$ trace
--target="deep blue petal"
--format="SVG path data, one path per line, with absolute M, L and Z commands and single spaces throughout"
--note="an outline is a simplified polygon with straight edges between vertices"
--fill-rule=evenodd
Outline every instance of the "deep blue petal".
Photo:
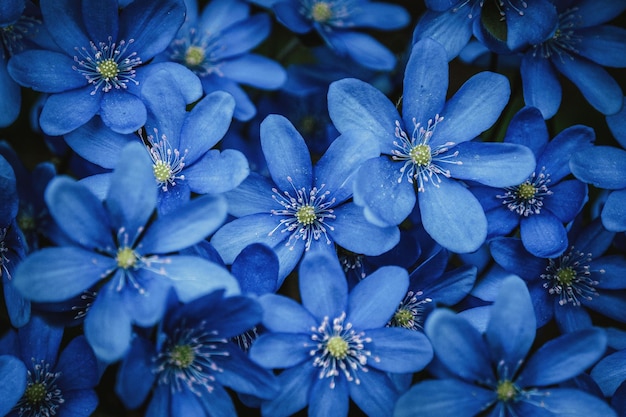
M 545 208 L 557 217 L 561 222 L 566 223 L 570 222 L 582 209 L 587 199 L 587 185 L 575 179 L 563 181 L 550 188 L 553 194 L 545 199 Z
M 291 31 L 298 34 L 303 34 L 308 32 L 313 29 L 312 23 L 308 20 L 300 13 L 299 9 L 301 6 L 295 2 L 289 1 L 275 1 L 272 6 L 272 9 L 275 14 L 278 21 L 284 25 Z
M 197 23 L 201 29 L 210 33 L 217 33 L 234 24 L 240 23 L 249 16 L 250 10 L 250 5 L 245 2 L 222 0 L 217 0 L 211 2 L 204 7 Z
M 496 401 L 496 393 L 492 390 L 487 390 L 475 385 L 471 385 L 462 381 L 451 379 L 428 380 L 417 383 L 407 392 L 399 398 L 394 411 L 394 417 L 436 417 L 446 415 L 453 415 L 457 417 L 472 417 L 478 414 L 490 404 Z
M 87 81 L 84 76 L 71 67 L 75 64 L 73 60 L 65 55 L 57 52 L 44 50 L 28 50 L 12 57 L 9 61 L 7 69 L 12 78 L 22 86 L 31 88 L 37 91 L 49 93 L 57 93 L 82 87 L 86 85 Z
M 391 160 L 386 157 L 368 159 L 360 167 L 354 180 L 354 203 L 364 208 L 365 219 L 381 227 L 395 226 L 405 220 L 414 208 L 416 198 L 413 184 L 402 178 L 400 171 L 402 164 Z
M 618 232 L 626 231 L 626 189 L 611 192 L 605 203 L 605 205 L 602 211 L 601 216 L 604 227 L 611 231 Z
M 90 415 L 95 411 L 99 403 L 99 398 L 95 391 L 91 389 L 85 389 L 81 390 L 76 390 L 64 392 L 63 397 L 64 401 L 62 415 L 69 417 L 83 417 L 85 414 Z
M 0 127 L 5 127 L 11 125 L 17 118 L 20 112 L 21 106 L 21 88 L 7 71 L 6 58 L 0 55 L 0 95 L 4 98 L 0 103 Z
M 554 319 L 561 333 L 569 333 L 586 329 L 592 327 L 593 325 L 589 312 L 583 307 L 569 303 L 562 305 L 559 304 L 559 299 L 551 295 L 553 301 Z
M 343 270 L 337 258 L 328 255 L 320 250 L 315 252 L 307 252 L 300 263 L 299 274 L 299 287 L 303 306 L 317 318 L 320 322 L 326 317 L 334 318 L 347 310 L 348 290 L 347 282 L 344 278 Z
M 513 238 L 496 238 L 490 242 L 490 249 L 495 261 L 507 271 L 514 273 L 527 280 L 535 280 L 544 271 L 547 264 L 545 259 L 533 256 L 526 251 L 523 246 L 521 240 Z
M 57 372 L 61 372 L 58 381 L 59 386 L 68 391 L 94 388 L 98 383 L 99 377 L 98 364 L 95 356 L 91 348 L 83 336 L 77 336 L 68 343 L 64 348 L 60 355 L 55 368 Z
M 128 352 L 121 363 L 118 371 L 115 386 L 115 392 L 127 408 L 131 409 L 135 409 L 142 405 L 149 395 L 156 377 L 152 369 L 154 365 L 152 358 L 157 354 L 152 343 L 148 340 L 141 337 L 135 337 Z
M 509 49 L 514 50 L 518 50 L 525 46 L 539 44 L 551 35 L 552 32 L 556 29 L 558 21 L 557 10 L 550 0 L 534 1 L 531 7 L 526 7 L 523 13 L 507 8 L 506 15 L 507 37 L 506 41 Z
M 317 327 L 319 324 L 312 314 L 294 300 L 284 296 L 272 294 L 265 294 L 258 299 L 264 309 L 263 324 L 268 329 L 273 332 L 296 333 L 309 334 L 312 327 Z
M 41 361 L 48 363 L 51 367 L 55 368 L 64 330 L 63 326 L 53 325 L 46 322 L 42 316 L 37 315 L 33 315 L 30 321 L 23 327 L 19 329 L 18 336 L 20 349 L 19 354 L 32 372 L 35 363 Z
M 442 275 L 434 282 L 430 285 L 424 288 L 424 294 L 440 303 L 444 305 L 453 305 L 461 301 L 470 291 L 473 287 L 476 279 L 477 269 L 475 265 L 463 265 L 463 266 L 447 272 Z
M 62 0 L 58 1 L 45 1 L 40 4 L 41 12 L 46 23 L 47 30 L 54 41 L 59 46 L 70 56 L 74 56 L 76 47 L 89 47 L 89 39 L 87 34 L 84 30 L 84 25 L 82 13 L 81 0 Z M 105 42 L 105 39 L 100 40 Z
M 380 71 L 389 71 L 393 70 L 396 64 L 396 58 L 393 52 L 371 35 L 365 33 L 350 31 L 333 31 L 324 34 L 326 40 L 333 50 L 341 56 L 347 56 L 357 63 L 369 69 Z
M 372 353 L 372 357 L 377 359 L 368 362 L 370 366 L 382 371 L 394 373 L 403 373 L 420 371 L 428 365 L 432 359 L 433 355 L 433 350 L 429 340 L 423 333 L 407 329 L 396 327 L 385 327 L 377 329 L 371 329 L 366 332 L 366 336 L 372 339 L 371 344 L 367 345 Z
M 97 0 L 83 0 L 81 5 L 82 17 L 83 22 L 88 22 L 85 28 L 88 36 L 93 43 L 106 42 L 108 38 L 117 39 L 118 31 L 118 0 L 107 0 L 103 1 Z
M 590 375 L 600 388 L 605 396 L 609 397 L 613 396 L 616 390 L 626 378 L 626 368 L 624 364 L 626 360 L 626 349 L 622 349 L 608 355 L 599 361 L 591 370 Z
M 621 110 L 617 113 L 606 117 L 606 121 L 609 128 L 611 132 L 615 138 L 623 148 L 626 148 L 626 106 L 623 105 Z
M 513 375 L 528 353 L 535 338 L 536 322 L 529 292 L 524 281 L 516 277 L 507 277 L 502 283 L 495 301 L 491 309 L 491 316 L 485 333 L 487 341 L 492 352 L 493 358 L 503 362 L 506 369 Z
M 292 415 L 305 407 L 309 402 L 309 393 L 313 382 L 317 380 L 317 370 L 311 364 L 308 363 L 288 369 L 281 373 L 277 378 L 281 388 L 278 395 L 272 400 L 262 403 L 261 408 L 263 414 L 278 417 L 287 417 Z
M 41 129 L 48 135 L 57 136 L 63 135 L 70 132 L 86 123 L 94 117 L 100 108 L 102 92 L 100 91 L 92 96 L 93 88 L 90 86 L 67 91 L 48 96 L 44 104 L 39 121 Z M 73 111 L 68 111 L 69 107 Z
M 422 221 L 424 228 L 433 239 L 442 246 L 454 252 L 465 253 L 476 251 L 484 242 L 487 234 L 487 221 L 481 205 L 469 190 L 459 183 L 443 178 L 438 187 L 430 186 L 418 196 Z
M 311 359 L 310 350 L 315 347 L 310 334 L 288 333 L 272 333 L 263 334 L 256 339 L 252 345 L 249 352 L 250 358 L 255 362 L 269 369 L 281 368 L 290 368 Z
M 243 57 L 247 55 L 246 53 L 257 47 L 260 43 L 266 39 L 270 32 L 271 28 L 271 20 L 269 15 L 259 13 L 238 22 L 231 21 L 229 26 L 224 28 L 220 35 L 220 50 L 215 51 L 215 61 L 224 60 L 228 58 L 235 58 L 239 56 Z M 224 61 L 223 64 L 228 64 L 228 61 Z M 230 15 L 227 19 L 233 19 Z M 223 72 L 228 73 L 228 71 Z
M 595 27 L 591 27 L 584 29 L 578 29 L 575 34 L 580 37 L 580 41 L 576 45 L 577 53 L 584 57 L 603 66 L 612 67 L 626 67 L 626 29 L 621 27 L 606 25 Z
M 517 185 L 525 181 L 535 168 L 535 158 L 531 150 L 525 146 L 509 143 L 477 142 L 472 141 L 461 143 L 452 149 L 459 152 L 458 160 L 462 163 L 446 165 L 452 177 L 476 182 L 493 187 L 504 187 Z
M 522 60 L 520 69 L 522 81 L 524 101 L 526 105 L 535 107 L 539 109 L 546 120 L 554 116 L 560 107 L 562 96 L 562 88 L 556 72 L 550 61 L 539 55 L 535 56 L 532 52 L 525 54 Z
M 584 17 L 580 23 L 582 27 L 590 27 L 605 23 L 616 17 L 626 9 L 626 4 L 620 2 L 616 2 L 612 0 L 581 0 L 576 2 L 577 14 Z
M 595 146 L 588 149 L 584 149 L 573 154 L 570 160 L 570 167 L 572 172 L 575 177 L 584 182 L 589 183 L 599 188 L 614 190 L 626 188 L 626 151 L 619 148 L 607 146 Z
M 14 1 L 10 1 L 4 2 L 0 7 L 0 25 L 5 26 L 15 23 L 20 17 L 24 11 L 26 5 L 24 0 L 16 0 Z
M 356 329 L 375 329 L 384 326 L 389 320 L 406 294 L 409 282 L 407 270 L 396 266 L 383 266 L 368 276 L 353 288 L 348 299 L 348 308 L 346 322 L 352 323 Z
M 7 415 L 20 399 L 22 396 L 26 387 L 27 377 L 27 370 L 23 362 L 14 356 L 8 355 L 0 355 L 0 374 L 4 381 L 11 381 L 11 383 L 5 383 L 0 386 L 0 415 Z
M 100 115 L 105 125 L 112 129 L 113 131 L 124 134 L 129 134 L 137 131 L 146 123 L 147 117 L 147 111 L 142 101 L 137 97 L 126 92 L 113 90 L 104 94 L 101 104 Z
M 448 86 L 448 65 L 446 52 L 442 45 L 428 37 L 419 41 L 413 45 L 405 71 L 402 102 L 403 114 L 405 128 L 412 130 L 414 124 L 413 119 L 424 127 L 430 119 L 441 113 L 445 103 Z
M 611 417 L 617 417 L 617 414 L 605 400 L 579 389 L 563 388 L 554 388 L 547 390 L 539 391 L 537 396 L 532 396 L 527 400 L 522 400 L 513 405 L 513 411 L 517 415 L 543 417 L 541 416 L 550 417 L 560 414 L 575 417 L 588 417 L 593 415 Z
M 341 375 L 338 377 L 331 377 L 331 383 L 325 379 L 320 379 L 314 382 L 309 392 L 309 400 L 308 417 L 325 417 L 330 415 L 347 416 L 350 404 L 349 401 L 348 386 L 353 384 L 347 381 Z
M 605 290 L 600 292 L 599 296 L 588 299 L 581 299 L 581 303 L 586 307 L 592 310 L 615 320 L 622 322 L 626 322 L 626 291 L 622 290 L 617 290 L 609 291 Z
M 279 261 L 274 251 L 266 245 L 262 244 L 251 244 L 242 250 L 233 262 L 231 272 L 238 280 L 243 294 L 250 293 L 260 295 L 267 293 L 273 293 L 278 289 L 277 284 Z
M 348 385 L 350 396 L 354 403 L 369 416 L 390 416 L 399 394 L 395 386 L 387 374 L 371 368 L 368 372 L 360 372 L 359 375 L 360 384 L 350 383 Z
M 513 143 L 526 146 L 532 150 L 536 159 L 541 155 L 550 138 L 546 123 L 539 109 L 531 106 L 525 106 L 514 115 L 508 125 L 504 141 L 508 143 Z
M 590 148 L 595 139 L 595 133 L 593 129 L 587 126 L 579 125 L 574 125 L 563 130 L 549 142 L 541 156 L 537 158 L 537 169 L 546 168 L 546 172 L 550 174 L 550 178 L 553 183 L 559 182 L 566 176 L 571 173 L 569 166 L 569 161 L 574 152 Z
M 239 393 L 252 395 L 264 399 L 271 399 L 275 397 L 278 392 L 278 385 L 276 380 L 274 374 L 252 361 L 247 354 L 234 344 L 229 344 L 227 352 L 230 356 L 216 358 L 215 362 L 224 370 L 216 375 L 216 379 L 223 385 L 228 387 Z
M 527 251 L 533 255 L 540 258 L 552 258 L 561 254 L 568 246 L 568 241 L 567 232 L 561 221 L 548 210 L 544 210 L 539 214 L 531 215 L 520 220 L 520 233 L 523 244 Z

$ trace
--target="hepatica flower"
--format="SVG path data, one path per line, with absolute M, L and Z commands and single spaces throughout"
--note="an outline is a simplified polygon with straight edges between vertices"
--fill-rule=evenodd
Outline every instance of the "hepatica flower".
M 123 361 L 117 376 L 116 391 L 126 406 L 132 409 L 138 408 L 153 391 L 146 412 L 147 417 L 182 415 L 205 416 L 230 416 L 237 415 L 232 399 L 225 388 L 266 399 L 272 398 L 277 392 L 277 385 L 272 373 L 253 362 L 231 339 L 256 326 L 262 318 L 262 308 L 254 299 L 243 296 L 225 297 L 222 289 L 197 298 L 185 304 L 172 303 L 159 327 L 156 346 L 146 339 L 136 338 L 130 351 Z
M 355 176 L 354 185 L 354 202 L 363 208 L 365 217 L 375 224 L 386 226 L 399 224 L 409 216 L 417 201 L 424 229 L 442 246 L 454 252 L 472 252 L 478 249 L 487 236 L 487 221 L 482 208 L 462 180 L 469 180 L 486 185 L 502 187 L 520 184 L 529 176 L 535 166 L 535 160 L 531 150 L 522 145 L 506 143 L 489 143 L 473 140 L 496 121 L 509 98 L 509 83 L 503 75 L 483 71 L 469 79 L 450 100 L 446 100 L 448 81 L 448 66 L 445 51 L 441 45 L 428 38 L 414 45 L 405 70 L 401 117 L 392 102 L 379 91 L 370 85 L 355 79 L 344 79 L 331 84 L 329 91 L 329 112 L 334 124 L 340 133 L 355 132 L 372 135 L 378 140 L 382 155 L 364 162 Z
M 139 97 L 140 85 L 147 63 L 158 53 L 166 48 L 184 20 L 185 8 L 183 0 L 137 0 L 119 10 L 118 0 L 45 0 L 40 3 L 44 24 L 57 46 L 49 49 L 31 49 L 14 55 L 9 62 L 9 73 L 21 85 L 50 95 L 44 103 L 39 121 L 42 130 L 49 135 L 63 135 L 86 123 L 98 114 L 107 126 L 118 132 L 129 133 L 143 126 L 146 120 L 146 109 Z
M 284 369 L 278 376 L 280 391 L 275 399 L 262 403 L 262 415 L 289 416 L 308 405 L 308 416 L 348 416 L 349 398 L 368 415 L 390 415 L 393 405 L 399 394 L 387 373 L 408 373 L 422 370 L 432 359 L 431 347 L 424 334 L 403 328 L 385 327 L 408 287 L 408 276 L 406 270 L 393 266 L 382 267 L 358 284 L 348 293 L 347 282 L 338 261 L 327 253 L 318 252 L 302 261 L 299 271 L 299 282 L 302 305 L 287 297 L 271 294 L 262 295 L 259 300 L 264 309 L 263 324 L 269 332 L 260 336 L 251 347 L 250 354 L 253 360 L 268 368 Z
M 175 253 L 201 241 L 222 223 L 226 215 L 225 200 L 207 195 L 194 200 L 175 212 L 150 221 L 156 206 L 157 192 L 148 155 L 140 144 L 133 143 L 124 148 L 112 177 L 104 203 L 83 185 L 66 177 L 58 177 L 52 180 L 46 191 L 45 197 L 52 217 L 67 236 L 66 246 L 44 248 L 29 255 L 21 264 L 14 277 L 15 286 L 24 297 L 41 302 L 61 302 L 81 294 L 85 290 L 96 288 L 96 297 L 86 313 L 84 328 L 87 339 L 100 359 L 109 362 L 120 359 L 129 346 L 133 325 L 146 327 L 154 325 L 162 316 L 168 291 L 173 287 L 181 300 L 185 301 L 218 288 L 224 288 L 230 292 L 238 292 L 237 282 L 223 267 L 200 258 Z
M 489 230 L 488 237 L 506 235 L 519 229 L 522 242 L 527 251 L 538 257 L 554 257 L 562 253 L 568 246 L 567 232 L 564 225 L 572 221 L 582 208 L 587 198 L 587 188 L 583 182 L 570 178 L 569 161 L 573 153 L 590 149 L 595 137 L 593 129 L 582 125 L 572 126 L 561 131 L 554 139 L 550 140 L 544 120 L 538 109 L 526 106 L 516 114 L 510 122 L 504 142 L 525 145 L 534 152 L 537 163 L 536 168 L 526 180 L 517 185 L 498 189 L 487 187 L 472 187 L 472 191 L 477 195 L 486 212 Z
M 64 332 L 62 327 L 49 326 L 41 317 L 33 316 L 28 324 L 16 331 L 12 330 L 4 334 L 0 341 L 0 359 L 10 355 L 19 359 L 26 370 L 23 394 L 9 412 L 3 406 L 11 399 L 4 396 L 0 400 L 0 411 L 8 412 L 2 416 L 12 417 L 41 417 L 69 415 L 79 417 L 87 417 L 94 412 L 98 404 L 98 398 L 95 389 L 99 379 L 98 365 L 93 351 L 83 336 L 77 336 L 61 347 Z M 14 381 L 5 379 L 3 375 L 3 385 L 12 385 Z M 23 376 L 16 375 L 15 383 L 19 386 Z
M 318 0 L 250 0 L 255 3 L 268 7 L 272 7 L 278 21 L 296 34 L 305 34 L 315 31 L 337 55 L 350 57 L 354 61 L 361 65 L 376 70 L 389 71 L 394 68 L 396 60 L 392 52 L 371 36 L 365 33 L 357 31 L 357 29 L 393 30 L 405 27 L 410 21 L 410 15 L 402 6 L 380 2 L 373 2 L 366 0 L 336 0 L 332 1 Z
M 351 185 L 354 172 L 362 161 L 378 154 L 378 145 L 367 133 L 362 135 L 350 134 L 337 137 L 314 167 L 305 141 L 292 124 L 284 116 L 270 115 L 261 124 L 260 133 L 262 147 L 271 179 L 253 173 L 236 188 L 226 194 L 229 204 L 229 212 L 237 218 L 221 227 L 210 240 L 227 264 L 231 264 L 237 255 L 250 243 L 265 243 L 276 251 L 280 262 L 279 283 L 292 271 L 304 253 L 318 249 L 335 251 L 335 243 L 353 252 L 371 255 L 378 255 L 392 248 L 400 240 L 398 227 L 378 227 L 366 221 L 361 214 L 361 210 L 348 200 L 352 193 Z M 365 234 L 369 239 L 361 238 Z
M 447 376 L 441 379 L 420 381 L 398 400 L 393 415 L 397 417 L 454 415 L 468 417 L 482 415 L 509 417 L 522 416 L 549 416 L 561 414 L 576 416 L 617 416 L 615 412 L 604 400 L 579 389 L 561 387 L 557 385 L 579 375 L 601 358 L 606 348 L 607 337 L 603 329 L 595 328 L 586 329 L 547 341 L 535 351 L 530 352 L 535 338 L 535 319 L 529 294 L 523 281 L 516 277 L 511 277 L 504 282 L 492 308 L 486 330 L 483 335 L 467 321 L 449 310 L 441 309 L 432 313 L 427 320 L 425 330 L 432 343 L 436 355 L 447 371 Z
M 236 102 L 234 117 L 239 120 L 247 121 L 256 114 L 255 105 L 240 84 L 268 90 L 278 89 L 286 80 L 286 72 L 279 63 L 267 57 L 250 52 L 265 40 L 270 33 L 271 27 L 270 17 L 265 13 L 250 15 L 250 5 L 240 0 L 218 0 L 209 2 L 199 14 L 197 0 L 186 0 L 187 14 L 185 22 L 167 49 L 159 58 L 179 63 L 193 71 L 200 79 L 206 94 L 219 90 L 232 94 Z

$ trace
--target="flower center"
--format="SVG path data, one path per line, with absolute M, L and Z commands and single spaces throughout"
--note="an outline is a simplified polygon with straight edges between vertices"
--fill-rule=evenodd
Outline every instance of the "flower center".
M 188 47 L 185 56 L 185 64 L 189 67 L 194 67 L 200 65 L 204 61 L 205 57 L 205 53 L 204 49 L 198 46 L 193 45 Z
M 50 372 L 50 365 L 42 361 L 36 364 L 33 358 L 33 369 L 27 371 L 27 384 L 23 395 L 16 405 L 14 409 L 20 417 L 29 417 L 52 416 L 57 415 L 59 407 L 65 402 L 61 391 L 56 384 L 57 379 L 61 376 L 61 372 Z
M 370 351 L 365 348 L 372 341 L 362 332 L 356 332 L 352 327 L 352 323 L 344 323 L 347 314 L 343 313 L 330 323 L 329 318 L 325 317 L 320 326 L 312 329 L 311 339 L 314 343 L 314 347 L 309 353 L 313 358 L 313 367 L 320 367 L 319 378 L 330 378 L 330 386 L 331 390 L 336 386 L 335 377 L 343 376 L 349 382 L 360 383 L 359 371 L 367 372 L 367 362 L 369 357 L 376 361 L 380 361 L 379 357 L 372 357 Z
M 504 194 L 495 195 L 497 198 L 502 200 L 502 204 L 506 205 L 509 210 L 514 212 L 521 216 L 527 217 L 534 214 L 540 214 L 542 208 L 544 204 L 544 198 L 553 194 L 547 185 L 551 182 L 550 175 L 545 173 L 545 167 L 543 167 L 539 173 L 532 173 L 528 180 L 518 186 L 508 187 L 504 188 Z
M 185 157 L 189 150 L 185 149 L 182 155 L 178 149 L 173 149 L 164 133 L 159 137 L 158 129 L 155 128 L 153 135 L 148 135 L 143 140 L 150 154 L 153 164 L 153 172 L 156 182 L 164 192 L 168 191 L 169 186 L 175 186 L 178 180 L 184 180 L 185 176 L 181 172 L 185 166 Z
M 303 240 L 307 251 L 310 247 L 313 241 L 318 241 L 323 235 L 328 245 L 332 243 L 327 232 L 335 229 L 328 224 L 328 220 L 336 219 L 332 208 L 335 202 L 334 198 L 329 201 L 325 200 L 331 191 L 323 191 L 324 185 L 322 184 L 319 189 L 315 186 L 307 192 L 305 188 L 296 188 L 291 177 L 287 177 L 296 196 L 292 196 L 287 190 L 281 193 L 275 188 L 272 189 L 273 193 L 272 198 L 283 208 L 270 211 L 272 215 L 281 216 L 279 223 L 273 230 L 269 232 L 268 237 L 281 228 L 281 233 L 289 233 L 289 238 L 286 244 L 291 250 L 296 241 Z
M 80 73 L 87 79 L 88 83 L 94 85 L 94 89 L 91 93 L 93 96 L 101 88 L 103 92 L 107 92 L 114 88 L 117 89 L 126 89 L 128 82 L 139 84 L 135 79 L 135 67 L 139 66 L 142 62 L 135 52 L 128 53 L 128 47 L 135 41 L 131 39 L 127 42 L 122 40 L 118 43 L 113 42 L 112 37 L 108 37 L 108 42 L 102 42 L 98 43 L 90 42 L 90 47 L 76 47 L 77 55 L 73 57 L 76 64 L 72 68 Z
M 137 255 L 132 248 L 128 247 L 119 248 L 116 257 L 117 264 L 119 268 L 127 269 L 131 268 L 135 266 L 138 259 Z
M 408 327 L 411 322 L 413 321 L 414 317 L 412 313 L 409 310 L 405 309 L 400 309 L 398 310 L 397 310 L 392 319 L 394 323 L 397 323 L 398 327 Z
M 22 15 L 17 21 L 12 24 L 6 26 L 0 27 L 0 44 L 4 45 L 4 49 L 0 47 L 0 57 L 9 59 L 5 53 L 7 51 L 9 56 L 21 52 L 24 48 L 25 40 L 30 36 L 35 33 L 36 27 L 42 24 L 42 21 L 36 18 L 30 16 Z
M 412 292 L 414 291 L 408 291 L 403 300 L 390 320 L 387 324 L 388 327 L 401 327 L 413 330 L 418 330 L 422 328 L 423 324 L 423 317 L 426 304 L 432 302 L 432 298 L 423 298 L 423 291 Z
M 392 142 L 395 148 L 391 150 L 392 160 L 403 162 L 397 182 L 400 183 L 405 174 L 407 179 L 411 184 L 417 181 L 417 191 L 425 191 L 425 184 L 429 182 L 438 187 L 441 180 L 440 175 L 449 178 L 451 174 L 449 170 L 442 167 L 443 163 L 462 165 L 461 161 L 456 160 L 459 151 L 447 154 L 448 150 L 456 144 L 451 141 L 433 148 L 429 144 L 438 123 L 444 121 L 443 117 L 436 115 L 434 120 L 430 119 L 425 128 L 413 118 L 414 127 L 410 138 L 406 133 L 397 119 L 395 123 L 395 137 L 400 140 Z
M 559 15 L 557 28 L 552 37 L 548 39 L 544 42 L 538 45 L 534 45 L 533 56 L 539 55 L 547 59 L 557 56 L 564 63 L 565 58 L 572 59 L 572 55 L 580 54 L 577 45 L 582 41 L 582 37 L 576 33 L 576 28 L 582 25 L 583 21 L 582 17 L 578 12 L 578 8 L 574 7 L 565 11 Z
M 169 385 L 172 393 L 181 392 L 184 386 L 199 397 L 206 393 L 213 393 L 215 378 L 214 373 L 223 372 L 223 369 L 218 366 L 212 358 L 216 356 L 229 356 L 229 352 L 222 346 L 229 340 L 218 337 L 218 332 L 205 330 L 206 322 L 202 321 L 197 327 L 192 329 L 181 327 L 176 328 L 171 335 L 167 335 L 160 351 L 154 359 L 154 372 L 158 375 L 157 380 L 160 385 Z
M 311 12 L 311 16 L 313 20 L 317 22 L 324 23 L 331 19 L 333 15 L 332 10 L 330 6 L 327 2 L 318 2 L 313 5 Z
M 519 392 L 519 390 L 513 382 L 509 380 L 503 380 L 498 382 L 496 389 L 497 397 L 499 401 L 505 401 L 503 402 L 509 401 L 516 398 Z
M 593 256 L 589 253 L 585 254 L 572 247 L 571 250 L 558 258 L 548 260 L 548 264 L 546 268 L 546 272 L 540 276 L 544 280 L 543 287 L 548 289 L 549 294 L 559 296 L 559 304 L 564 305 L 568 303 L 578 306 L 581 304 L 581 299 L 586 300 L 590 300 L 599 294 L 595 287 L 599 284 L 599 281 L 595 280 L 591 273 L 603 274 L 606 271 L 602 269 L 591 271 L 589 263 L 591 262 Z

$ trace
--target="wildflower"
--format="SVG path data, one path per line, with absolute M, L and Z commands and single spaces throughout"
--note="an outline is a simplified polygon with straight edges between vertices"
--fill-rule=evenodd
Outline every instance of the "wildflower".
M 308 405 L 309 416 L 348 416 L 349 398 L 368 415 L 390 415 L 399 392 L 387 373 L 409 373 L 423 369 L 431 360 L 432 350 L 424 334 L 406 329 L 385 326 L 408 288 L 408 274 L 403 268 L 392 266 L 382 267 L 358 284 L 348 293 L 347 282 L 337 259 L 321 251 L 303 259 L 299 271 L 299 282 L 302 305 L 284 296 L 267 294 L 259 298 L 264 309 L 263 324 L 269 332 L 260 336 L 251 347 L 250 354 L 252 359 L 265 367 L 283 369 L 278 378 L 281 387 L 277 397 L 262 404 L 261 409 L 264 415 L 281 416 L 291 415 Z

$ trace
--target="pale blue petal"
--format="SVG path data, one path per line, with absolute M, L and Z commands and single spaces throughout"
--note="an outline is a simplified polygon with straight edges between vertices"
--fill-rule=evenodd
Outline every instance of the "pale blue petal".
M 312 328 L 316 328 L 321 324 L 304 307 L 292 299 L 281 295 L 269 294 L 265 294 L 258 299 L 264 310 L 263 319 L 263 325 L 272 332 L 279 333 L 298 333 L 310 335 Z
M 371 344 L 367 345 L 375 359 L 368 362 L 370 366 L 382 371 L 394 373 L 399 373 L 416 372 L 421 370 L 429 364 L 433 357 L 433 350 L 430 342 L 424 333 L 398 327 L 384 327 L 377 329 L 373 329 L 366 331 L 366 336 L 372 339 Z
M 256 339 L 249 350 L 250 359 L 266 368 L 271 369 L 279 368 L 280 369 L 292 367 L 311 359 L 310 350 L 315 348 L 315 343 L 311 338 L 310 334 L 278 333 L 272 332 L 263 334 Z
M 233 190 L 238 186 L 246 179 L 250 172 L 249 164 L 244 154 L 237 150 L 227 149 L 220 151 L 214 149 L 209 151 L 191 166 L 186 166 L 184 170 L 185 179 L 192 191 L 198 194 L 217 194 Z
M 299 288 L 303 307 L 313 314 L 320 322 L 326 317 L 333 318 L 338 317 L 341 313 L 346 311 L 348 296 L 348 287 L 347 282 L 344 277 L 344 272 L 337 258 L 320 251 L 314 252 L 307 252 L 303 258 L 299 268 Z

